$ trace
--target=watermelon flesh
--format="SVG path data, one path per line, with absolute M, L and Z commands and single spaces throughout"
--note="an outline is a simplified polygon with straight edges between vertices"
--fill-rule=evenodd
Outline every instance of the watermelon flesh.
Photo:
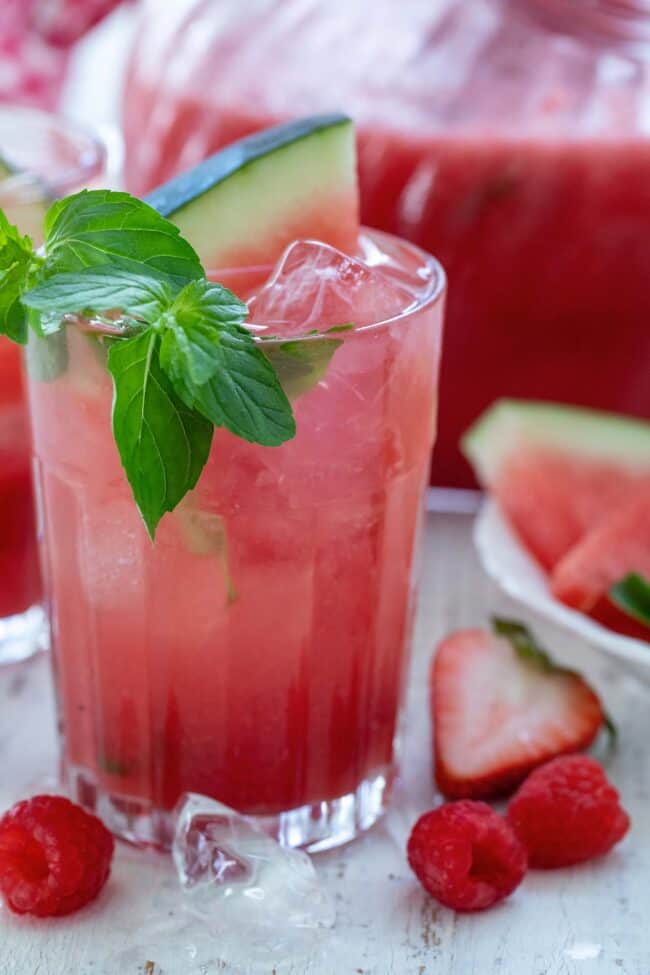
M 645 490 L 650 497 L 650 475 L 624 469 L 619 465 L 551 448 L 521 446 L 503 460 L 492 484 L 492 491 L 504 513 L 526 547 L 544 569 L 549 572 L 591 531 L 614 511 L 624 506 Z
M 650 490 L 645 489 L 634 498 L 599 522 L 593 529 L 558 562 L 551 575 L 550 582 L 553 594 L 564 603 L 584 612 L 592 611 L 601 598 L 607 594 L 613 585 L 630 573 L 637 573 L 650 579 Z
M 588 614 L 605 626 L 637 638 L 650 640 L 649 629 L 630 617 L 607 597 L 612 586 L 632 571 L 650 579 L 650 423 L 612 414 L 549 403 L 517 400 L 500 400 L 484 413 L 463 438 L 462 447 L 482 486 L 492 493 L 521 542 L 549 576 L 549 587 L 557 600 Z

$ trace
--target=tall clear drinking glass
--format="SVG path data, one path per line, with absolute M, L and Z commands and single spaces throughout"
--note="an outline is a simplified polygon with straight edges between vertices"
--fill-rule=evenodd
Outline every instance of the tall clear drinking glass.
M 47 641 L 41 602 L 41 591 L 31 479 L 31 462 L 27 416 L 24 398 L 19 347 L 0 336 L 0 664 L 24 659 L 45 646 Z M 99 143 L 83 129 L 65 120 L 34 109 L 0 106 L 0 207 L 12 223 L 38 243 L 42 232 L 43 212 L 53 199 L 78 189 L 100 174 L 104 164 L 104 152 Z
M 72 797 L 99 813 L 115 832 L 138 843 L 168 845 L 171 810 L 183 791 L 202 792 L 255 817 L 285 843 L 319 850 L 345 841 L 372 824 L 383 810 L 394 769 L 394 752 L 413 607 L 414 561 L 435 426 L 445 275 L 436 261 L 412 245 L 375 232 L 361 238 L 358 263 L 323 245 L 297 242 L 250 304 L 253 327 L 274 334 L 275 324 L 299 314 L 301 327 L 263 344 L 273 361 L 287 360 L 295 367 L 289 378 L 298 428 L 296 439 L 276 448 L 257 446 L 216 429 L 210 458 L 195 491 L 163 521 L 152 545 L 137 513 L 111 434 L 111 381 L 105 365 L 101 325 L 77 322 L 47 341 L 31 339 L 29 380 L 36 463 L 43 511 L 45 580 L 51 612 L 65 776 Z M 368 322 L 360 328 L 322 335 L 305 334 L 326 315 L 335 321 L 345 307 L 345 321 Z M 216 276 L 241 290 L 257 276 L 244 272 Z

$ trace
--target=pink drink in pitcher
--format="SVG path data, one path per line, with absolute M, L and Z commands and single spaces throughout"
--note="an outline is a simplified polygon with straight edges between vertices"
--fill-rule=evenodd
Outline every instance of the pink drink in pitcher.
M 473 477 L 457 446 L 462 433 L 497 397 L 508 396 L 567 402 L 650 417 L 649 251 L 646 240 L 650 217 L 648 112 L 650 108 L 650 12 L 646 3 L 612 3 L 607 0 L 477 0 L 473 2 L 402 0 L 396 17 L 394 0 L 350 1 L 341 8 L 321 0 L 253 0 L 248 4 L 224 4 L 218 0 L 181 0 L 161 13 L 159 5 L 144 0 L 146 27 L 141 29 L 131 64 L 125 114 L 129 187 L 140 194 L 244 134 L 305 112 L 345 110 L 357 120 L 363 223 L 406 238 L 438 256 L 448 272 L 450 291 L 440 396 L 442 423 L 433 464 L 434 483 L 470 486 Z

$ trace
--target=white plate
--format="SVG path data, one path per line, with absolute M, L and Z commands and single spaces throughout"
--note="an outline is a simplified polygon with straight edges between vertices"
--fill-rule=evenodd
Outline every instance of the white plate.
M 508 595 L 537 614 L 577 634 L 592 645 L 635 664 L 650 667 L 650 645 L 642 641 L 615 633 L 576 611 L 569 609 L 552 596 L 544 574 L 520 543 L 502 515 L 496 502 L 492 499 L 486 499 L 477 516 L 474 527 L 474 542 L 484 569 Z

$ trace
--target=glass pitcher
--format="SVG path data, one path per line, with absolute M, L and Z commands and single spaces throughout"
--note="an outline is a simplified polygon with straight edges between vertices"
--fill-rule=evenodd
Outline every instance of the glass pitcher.
M 441 424 L 432 473 L 435 483 L 465 486 L 473 482 L 458 449 L 459 437 L 477 415 L 498 396 L 518 396 L 565 401 L 650 417 L 650 287 L 650 178 L 650 4 L 645 0 L 545 0 L 401 1 L 397 17 L 393 0 L 350 0 L 344 5 L 315 0 L 250 0 L 246 5 L 224 0 L 181 0 L 174 4 L 147 0 L 129 72 L 125 105 L 129 189 L 141 194 L 235 138 L 280 119 L 313 111 L 344 109 L 358 124 L 364 223 L 404 236 L 437 255 L 449 273 L 450 289 L 441 394 Z

